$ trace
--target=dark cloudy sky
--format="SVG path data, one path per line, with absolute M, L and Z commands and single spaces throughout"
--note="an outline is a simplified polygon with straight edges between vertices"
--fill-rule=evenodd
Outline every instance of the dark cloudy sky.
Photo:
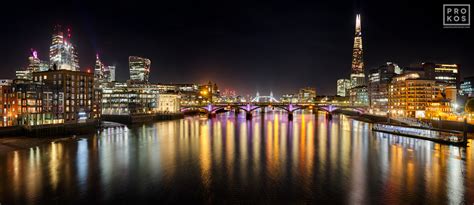
M 117 1 L 109 2 L 63 1 L 57 2 L 37 1 L 33 2 L 17 1 L 16 5 L 3 5 L 0 13 L 2 28 L 0 35 L 0 67 L 2 72 L 0 78 L 12 78 L 16 69 L 26 66 L 30 48 L 37 48 L 41 59 L 47 60 L 51 34 L 54 24 L 69 25 L 72 29 L 73 41 L 77 45 L 82 69 L 93 67 L 96 51 L 100 54 L 106 64 L 116 64 L 118 80 L 128 79 L 128 55 L 136 55 L 150 58 L 152 62 L 151 82 L 170 83 L 216 81 L 221 89 L 232 88 L 240 94 L 253 94 L 258 90 L 263 94 L 272 91 L 277 94 L 293 92 L 304 86 L 316 87 L 319 94 L 334 94 L 336 89 L 335 80 L 349 76 L 356 13 L 361 12 L 364 53 L 366 71 L 388 61 L 396 62 L 402 66 L 423 61 L 429 61 L 461 64 L 463 77 L 474 75 L 474 50 L 472 29 L 443 29 L 442 24 L 442 3 L 458 3 L 462 1 L 389 1 L 205 1 L 179 1 Z

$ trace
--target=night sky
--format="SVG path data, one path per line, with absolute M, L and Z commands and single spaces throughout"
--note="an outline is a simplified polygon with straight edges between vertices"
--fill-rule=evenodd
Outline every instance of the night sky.
M 203 83 L 209 80 L 217 82 L 221 90 L 227 88 L 234 89 L 240 94 L 254 94 L 258 89 L 262 95 L 272 91 L 277 95 L 296 92 L 298 88 L 307 86 L 316 87 L 318 94 L 335 94 L 337 78 L 349 78 L 355 21 L 355 15 L 360 12 L 362 17 L 362 24 L 365 70 L 375 68 L 387 61 L 393 61 L 402 66 L 424 61 L 461 64 L 462 77 L 474 75 L 474 46 L 472 29 L 447 29 L 442 26 L 442 3 L 459 3 L 463 1 L 421 1 L 415 2 L 391 1 L 310 1 L 300 2 L 287 0 L 262 2 L 246 1 L 170 1 L 142 2 L 138 1 L 89 3 L 84 1 L 58 2 L 35 1 L 30 3 L 21 1 L 15 5 L 4 6 L 0 13 L 2 29 L 0 33 L 0 57 L 1 79 L 14 77 L 15 70 L 26 66 L 30 48 L 37 49 L 42 60 L 47 60 L 53 26 L 58 23 L 72 28 L 72 41 L 76 44 L 79 55 L 81 69 L 93 68 L 97 51 L 106 65 L 117 65 L 117 77 L 121 82 L 129 78 L 128 55 L 135 55 L 150 58 L 152 62 L 150 82 L 169 83 Z

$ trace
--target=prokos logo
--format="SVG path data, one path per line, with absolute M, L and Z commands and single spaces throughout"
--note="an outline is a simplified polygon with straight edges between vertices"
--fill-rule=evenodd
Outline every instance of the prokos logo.
M 446 28 L 469 28 L 470 26 L 470 4 L 443 4 L 443 27 Z

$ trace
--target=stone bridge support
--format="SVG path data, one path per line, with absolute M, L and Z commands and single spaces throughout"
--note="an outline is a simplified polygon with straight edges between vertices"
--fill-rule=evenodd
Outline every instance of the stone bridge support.
M 251 120 L 253 116 L 252 117 L 252 112 L 250 111 L 246 111 L 246 120 Z
M 291 121 L 293 120 L 293 112 L 291 111 L 289 112 L 288 113 L 288 120 Z

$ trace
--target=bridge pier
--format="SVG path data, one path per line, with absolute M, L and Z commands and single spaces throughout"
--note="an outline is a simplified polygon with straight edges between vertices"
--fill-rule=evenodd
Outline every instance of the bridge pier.
M 234 114 L 236 118 L 238 117 L 240 110 L 237 108 L 234 109 Z
M 293 120 L 293 112 L 288 112 L 288 120 L 291 121 Z
M 216 117 L 216 113 L 208 113 L 208 119 L 211 119 Z
M 332 119 L 332 114 L 329 112 L 327 112 L 326 115 L 326 119 L 329 121 L 333 120 Z
M 252 113 L 249 111 L 247 111 L 246 114 L 246 120 L 251 120 L 252 118 Z

